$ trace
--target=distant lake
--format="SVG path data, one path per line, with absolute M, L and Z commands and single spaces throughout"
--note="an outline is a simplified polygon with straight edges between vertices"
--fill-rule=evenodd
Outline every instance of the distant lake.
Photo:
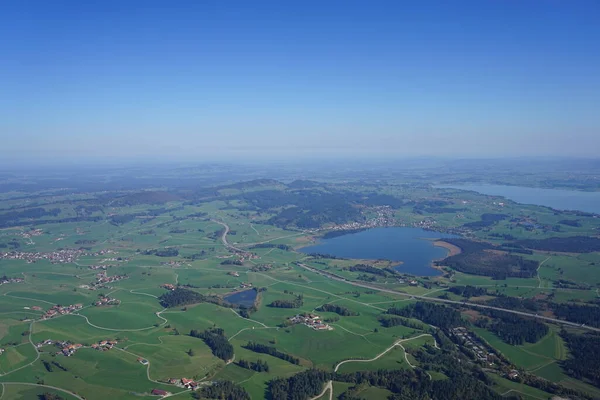
M 384 259 L 403 263 L 394 267 L 398 272 L 421 276 L 436 276 L 442 274 L 439 270 L 432 268 L 431 264 L 434 260 L 443 258 L 447 256 L 447 250 L 433 245 L 433 239 L 456 237 L 452 235 L 429 231 L 418 228 L 375 228 L 356 233 L 323 240 L 318 244 L 300 249 L 302 253 L 317 253 L 333 255 L 337 257 L 361 259 Z
M 246 290 L 233 293 L 224 297 L 224 300 L 230 303 L 235 305 L 240 306 L 250 307 L 254 305 L 254 302 L 257 296 L 257 291 L 253 289 L 249 289 L 251 290 Z
M 534 188 L 516 186 L 479 184 L 481 185 L 440 185 L 435 187 L 442 188 L 448 188 L 475 191 L 487 195 L 501 196 L 519 203 L 545 206 L 560 210 L 574 210 L 600 214 L 600 192 L 586 192 L 570 190 Z

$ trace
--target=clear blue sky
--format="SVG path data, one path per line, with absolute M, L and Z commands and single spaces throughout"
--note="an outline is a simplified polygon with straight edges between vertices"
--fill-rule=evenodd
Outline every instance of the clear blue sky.
M 112 158 L 185 159 L 327 155 L 415 156 L 422 155 L 464 156 L 553 155 L 595 156 L 600 146 L 600 2 L 551 0 L 403 1 L 148 1 L 37 1 L 19 0 L 0 3 L 0 157 L 6 160 Z

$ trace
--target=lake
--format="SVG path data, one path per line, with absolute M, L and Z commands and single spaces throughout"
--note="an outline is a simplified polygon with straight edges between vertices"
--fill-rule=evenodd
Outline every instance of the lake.
M 586 192 L 570 190 L 537 188 L 503 185 L 474 184 L 472 185 L 441 185 L 435 187 L 442 188 L 448 188 L 475 191 L 487 195 L 501 196 L 518 203 L 538 205 L 550 207 L 559 210 L 574 210 L 593 213 L 600 214 L 600 192 Z
M 337 257 L 361 259 L 383 259 L 403 263 L 393 267 L 399 272 L 420 276 L 433 276 L 442 275 L 440 271 L 431 267 L 433 261 L 447 256 L 447 250 L 433 245 L 433 239 L 456 237 L 452 235 L 429 231 L 418 228 L 393 227 L 391 228 L 375 228 L 355 233 L 324 240 L 317 244 L 299 249 L 304 253 L 317 253 L 333 255 Z
M 228 295 L 224 297 L 224 300 L 230 303 L 235 305 L 240 306 L 250 307 L 254 305 L 255 300 L 257 296 L 257 291 L 253 289 L 249 289 L 251 290 L 246 290 L 233 293 Z

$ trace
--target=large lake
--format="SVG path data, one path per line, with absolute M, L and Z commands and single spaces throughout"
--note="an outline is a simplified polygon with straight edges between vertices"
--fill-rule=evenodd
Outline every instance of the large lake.
M 233 293 L 228 295 L 224 297 L 224 300 L 235 305 L 239 306 L 252 307 L 254 303 L 257 296 L 257 292 L 254 288 L 249 290 L 246 290 Z
M 323 240 L 318 244 L 300 249 L 301 252 L 327 254 L 345 258 L 366 259 L 384 259 L 403 263 L 394 267 L 398 272 L 421 276 L 436 276 L 442 273 L 438 270 L 431 267 L 433 261 L 447 256 L 447 250 L 433 245 L 433 239 L 447 238 L 456 236 L 436 232 L 428 231 L 418 228 L 375 228 L 360 232 Z
M 519 203 L 545 206 L 560 210 L 575 210 L 600 214 L 600 192 L 587 192 L 568 190 L 535 188 L 514 186 L 479 184 L 471 185 L 441 185 L 436 187 L 443 188 L 449 188 L 473 191 L 488 195 L 501 196 Z

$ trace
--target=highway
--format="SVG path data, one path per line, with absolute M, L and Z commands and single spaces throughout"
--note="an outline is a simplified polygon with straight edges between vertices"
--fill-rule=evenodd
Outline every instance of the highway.
M 365 283 L 358 282 L 349 280 L 339 276 L 313 268 L 305 264 L 296 263 L 301 267 L 325 277 L 358 287 L 375 290 L 382 292 L 413 298 L 421 300 L 435 302 L 459 305 L 469 307 L 502 311 L 523 316 L 535 318 L 553 323 L 576 327 L 589 330 L 591 331 L 600 332 L 600 329 L 554 318 L 547 317 L 536 314 L 519 311 L 497 307 L 463 301 L 458 301 L 439 298 L 435 298 L 417 295 L 413 295 L 390 289 L 383 288 Z

